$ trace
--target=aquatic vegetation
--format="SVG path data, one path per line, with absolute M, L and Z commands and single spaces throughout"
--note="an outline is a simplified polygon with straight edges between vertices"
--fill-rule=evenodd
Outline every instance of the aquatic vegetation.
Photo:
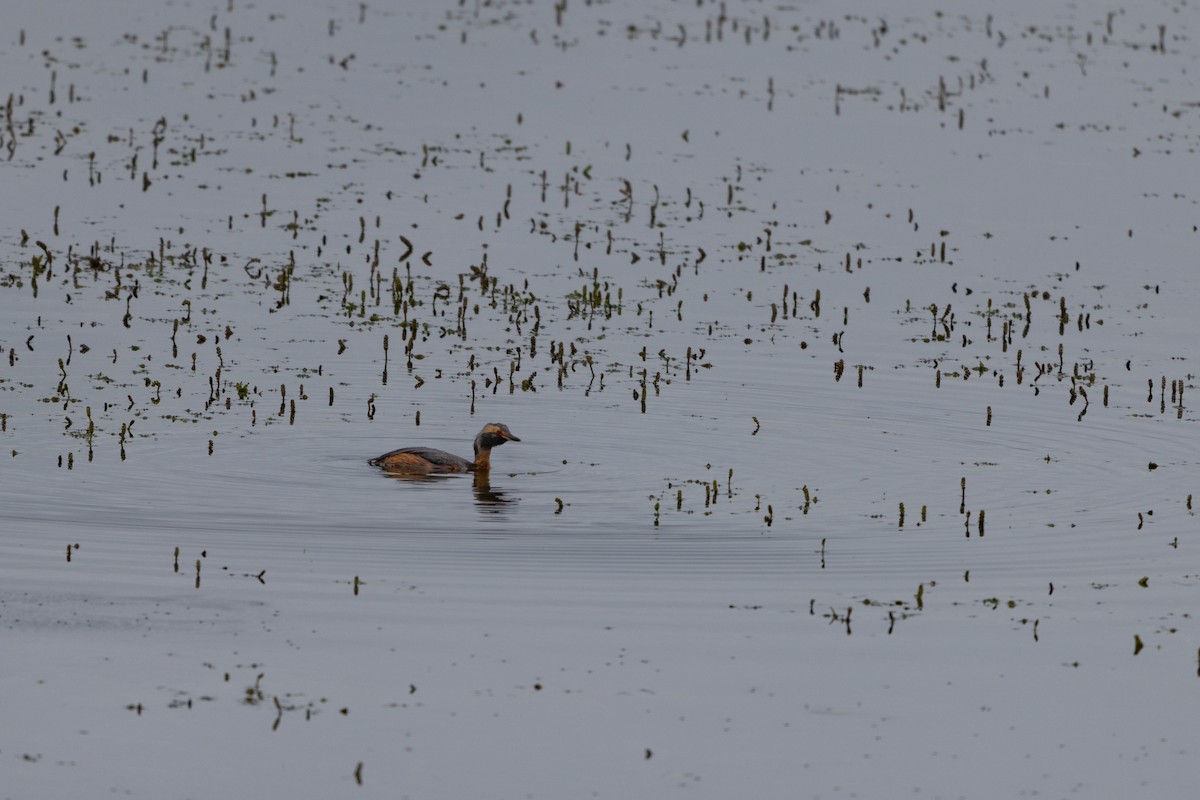
M 11 15 L 0 53 L 7 89 L 0 97 L 0 444 L 5 455 L 1 616 L 22 655 L 48 627 L 107 648 L 82 682 L 62 652 L 10 671 L 11 695 L 40 698 L 34 725 L 56 725 L 45 760 L 15 727 L 0 752 L 28 753 L 29 772 L 93 752 L 62 732 L 103 729 L 103 716 L 65 725 L 58 709 L 93 707 L 93 690 L 150 724 L 205 703 L 206 758 L 226 768 L 302 717 L 339 739 L 338 760 L 289 773 L 309 791 L 330 794 L 349 783 L 423 789 L 410 749 L 457 794 L 479 794 L 468 774 L 522 775 L 489 791 L 556 796 L 568 790 L 655 796 L 683 787 L 745 784 L 718 752 L 773 752 L 824 713 L 890 744 L 896 764 L 955 758 L 971 781 L 934 767 L 905 792 L 964 795 L 982 780 L 1019 792 L 1085 792 L 1054 775 L 1095 775 L 1110 792 L 1129 788 L 1104 770 L 1147 742 L 1174 742 L 1183 675 L 1191 682 L 1196 622 L 1182 609 L 1195 586 L 1192 423 L 1195 215 L 1189 169 L 1197 142 L 1190 20 L 1177 9 L 1045 9 L 1035 4 L 896 12 L 826 3 L 703 2 L 432 3 L 426 7 L 168 6 L 126 14 L 119 3 Z M 448 450 L 481 420 L 501 418 L 528 438 L 512 474 L 382 479 L 365 461 L 411 433 Z M 1047 719 L 1075 719 L 1115 682 L 1130 701 L 1114 713 L 1104 763 Z M 651 739 L 579 759 L 564 725 L 633 714 Z M 806 761 L 814 793 L 880 794 L 875 771 L 832 775 L 847 740 L 834 736 Z M 503 769 L 454 770 L 440 732 L 470 748 L 474 736 L 513 745 Z M 109 753 L 74 770 L 113 792 L 154 794 Z M 1018 786 L 995 766 L 1019 747 L 1041 782 Z M 1189 765 L 1164 744 L 1139 761 L 1184 774 Z M 535 767 L 577 763 L 568 788 Z M 1133 791 L 1171 791 L 1135 768 Z M 654 777 L 619 768 L 654 758 Z M 388 759 L 368 756 L 380 740 L 397 744 Z M 888 735 L 894 718 L 921 735 Z M 307 686 L 278 686 L 287 669 Z

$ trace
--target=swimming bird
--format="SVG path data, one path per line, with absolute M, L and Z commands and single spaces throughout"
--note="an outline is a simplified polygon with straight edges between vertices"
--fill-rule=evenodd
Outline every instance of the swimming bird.
M 411 447 L 394 450 L 371 460 L 371 465 L 395 471 L 414 472 L 487 472 L 490 468 L 490 457 L 491 449 L 508 441 L 521 441 L 502 423 L 489 423 L 483 427 L 474 440 L 474 459 L 470 461 L 444 451 L 426 447 Z

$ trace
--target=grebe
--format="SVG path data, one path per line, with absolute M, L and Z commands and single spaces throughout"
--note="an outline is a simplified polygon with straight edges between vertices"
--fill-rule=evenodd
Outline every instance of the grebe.
M 485 473 L 490 469 L 490 450 L 508 441 L 520 441 L 503 423 L 488 423 L 474 439 L 474 460 L 470 461 L 440 450 L 424 447 L 411 447 L 394 450 L 371 460 L 371 465 L 393 470 L 412 472 L 478 472 Z

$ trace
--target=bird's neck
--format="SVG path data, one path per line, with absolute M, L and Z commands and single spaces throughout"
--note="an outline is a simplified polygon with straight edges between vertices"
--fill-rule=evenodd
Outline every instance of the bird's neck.
M 473 469 L 477 471 L 487 471 L 490 467 L 490 452 L 491 448 L 486 445 L 482 433 L 475 438 L 473 444 L 474 456 Z

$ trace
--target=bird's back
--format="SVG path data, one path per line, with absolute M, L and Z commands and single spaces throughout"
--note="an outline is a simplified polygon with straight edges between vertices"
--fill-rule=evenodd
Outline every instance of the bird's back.
M 380 456 L 370 461 L 371 465 L 389 468 L 455 472 L 465 472 L 471 469 L 472 463 L 460 457 L 438 449 L 423 447 L 409 447 L 395 450 Z

